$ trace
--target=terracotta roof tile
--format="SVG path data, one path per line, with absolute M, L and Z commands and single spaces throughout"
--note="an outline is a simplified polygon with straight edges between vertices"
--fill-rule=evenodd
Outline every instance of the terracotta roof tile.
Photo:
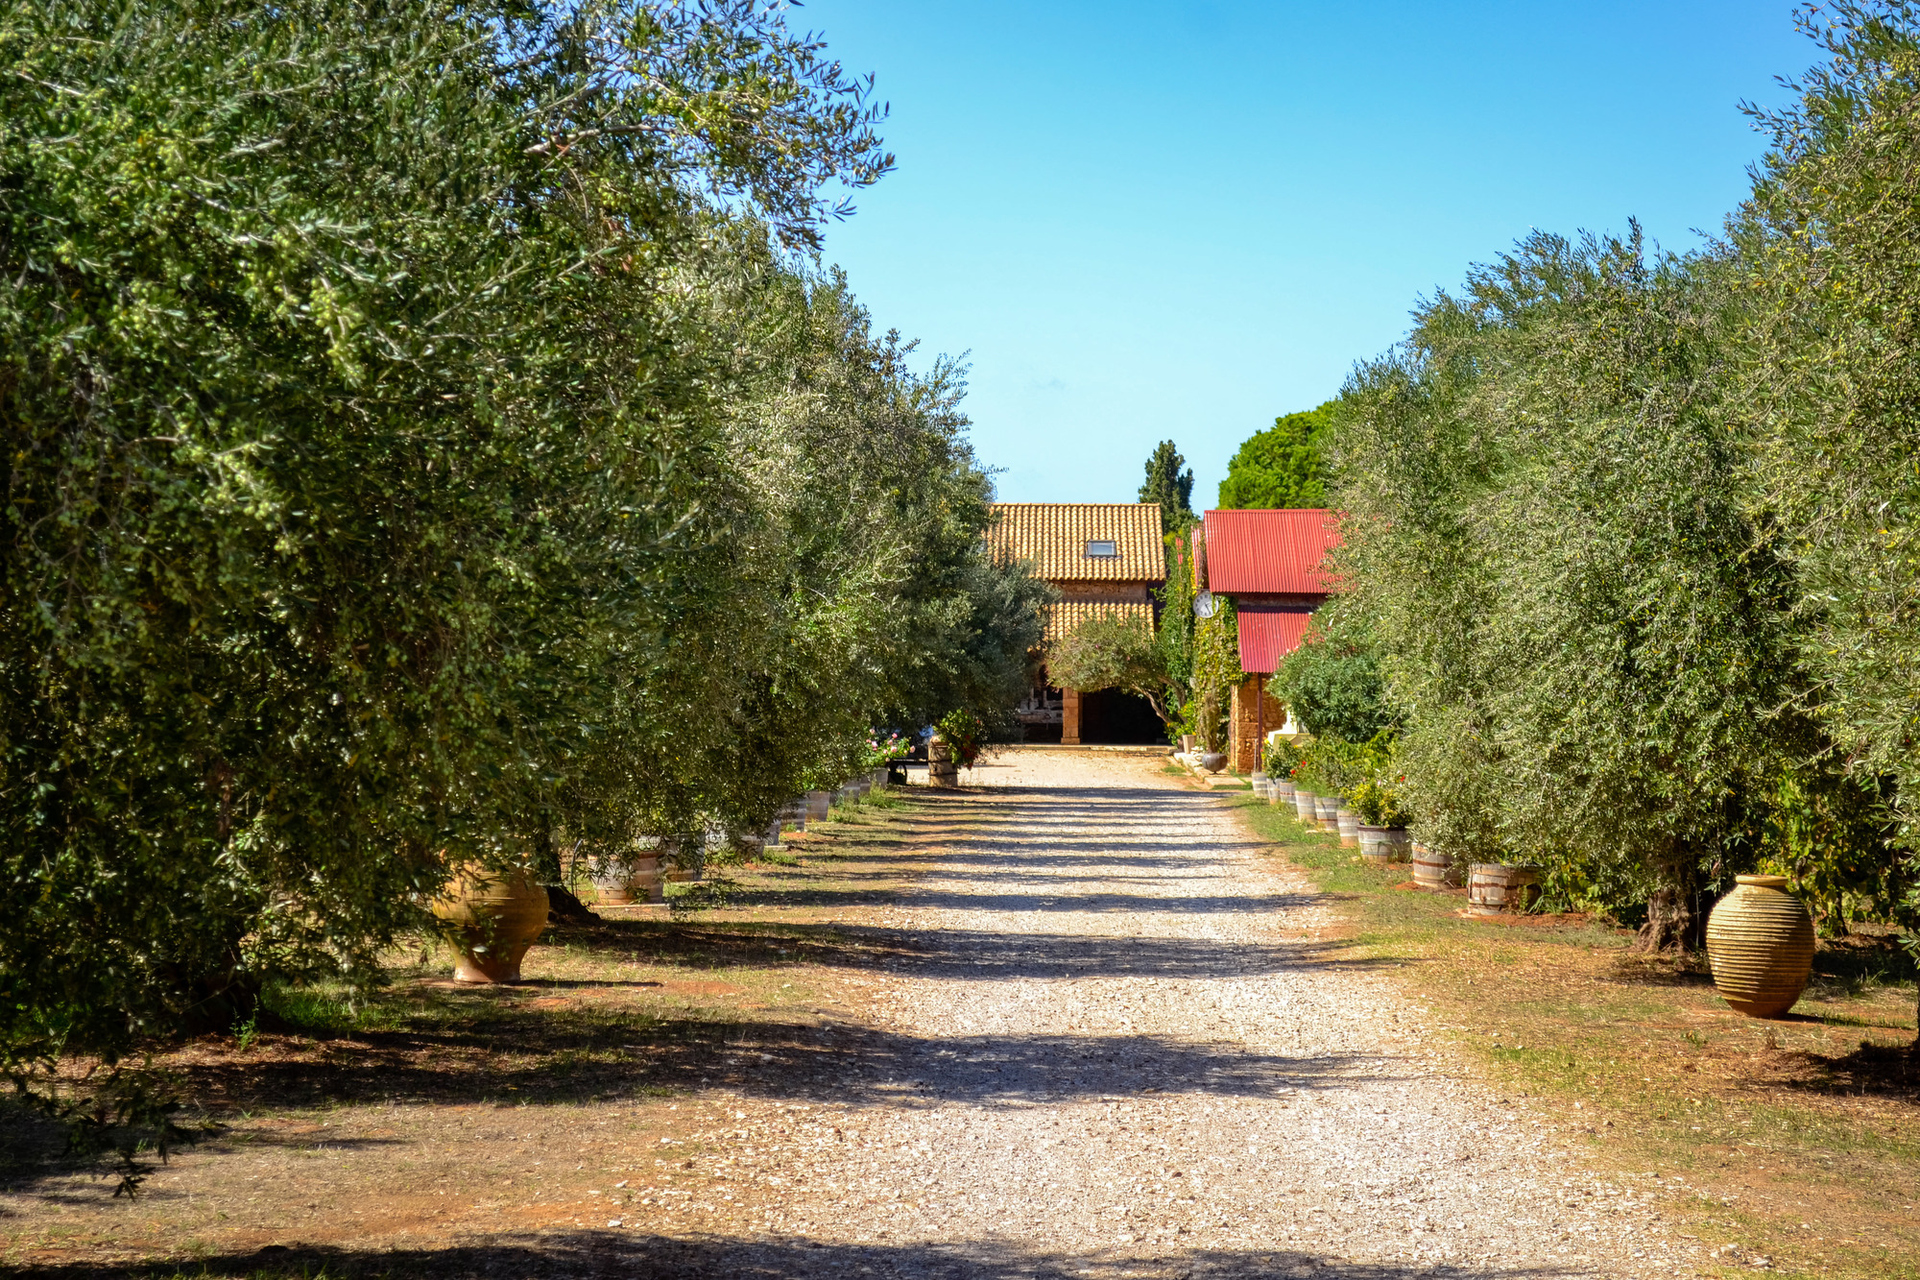
M 1113 602 L 1069 600 L 1047 607 L 1045 623 L 1045 643 L 1050 645 L 1069 635 L 1087 622 L 1098 616 L 1111 615 L 1144 624 L 1150 631 L 1153 625 L 1153 608 L 1149 602 Z
M 1152 504 L 995 503 L 992 509 L 1001 517 L 985 534 L 998 556 L 1033 560 L 1038 576 L 1051 581 L 1097 580 L 1162 583 L 1166 571 L 1158 505 Z M 1088 542 L 1113 541 L 1117 556 L 1096 558 L 1087 554 Z

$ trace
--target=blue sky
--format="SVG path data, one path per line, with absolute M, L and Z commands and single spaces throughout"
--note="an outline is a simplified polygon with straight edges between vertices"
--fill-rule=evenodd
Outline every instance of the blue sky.
M 1740 198 L 1762 143 L 1737 104 L 1785 101 L 1775 76 L 1797 74 L 1816 59 L 1785 3 L 1563 4 L 934 4 L 815 0 L 790 18 L 821 33 L 849 69 L 876 74 L 899 170 L 857 198 L 858 216 L 829 230 L 825 257 L 844 266 L 879 327 L 921 339 L 923 355 L 970 353 L 974 445 L 1008 501 L 1133 501 L 1154 443 L 1172 437 L 1195 468 L 1195 508 L 1211 506 L 1231 452 L 1277 414 L 1310 407 L 1334 394 L 1354 363 L 1386 349 L 1404 333 L 1411 306 L 1534 228 L 1621 230 L 1632 215 L 1666 248 L 1691 248 Z

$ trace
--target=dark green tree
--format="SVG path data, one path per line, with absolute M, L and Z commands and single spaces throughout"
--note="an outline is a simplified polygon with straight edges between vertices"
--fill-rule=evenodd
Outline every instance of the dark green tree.
M 1798 24 L 1829 56 L 1799 78 L 1800 100 L 1777 113 L 1751 111 L 1772 142 L 1749 199 L 1730 221 L 1724 263 L 1743 302 L 1732 428 L 1755 444 L 1756 507 L 1783 523 L 1799 582 L 1802 655 L 1812 679 L 1808 702 L 1835 748 L 1830 760 L 1816 762 L 1812 780 L 1791 777 L 1782 792 L 1797 799 L 1818 796 L 1821 769 L 1839 769 L 1876 802 L 1865 828 L 1893 820 L 1897 839 L 1861 857 L 1857 820 L 1814 822 L 1822 838 L 1800 841 L 1794 865 L 1810 872 L 1803 885 L 1843 884 L 1870 903 L 1889 899 L 1920 959 L 1920 849 L 1915 849 L 1915 773 L 1920 770 L 1920 475 L 1920 334 L 1913 319 L 1920 310 L 1920 200 L 1914 181 L 1920 146 L 1913 119 L 1920 100 L 1920 6 L 1841 0 L 1800 11 Z M 1858 809 L 1857 795 L 1834 804 L 1793 806 L 1809 818 Z
M 1283 701 L 1306 731 L 1317 736 L 1333 736 L 1352 743 L 1365 743 L 1393 724 L 1372 638 L 1350 605 L 1337 601 L 1317 613 L 1303 643 L 1283 660 L 1268 686 L 1275 697 Z
M 1145 480 L 1139 491 L 1139 502 L 1159 504 L 1163 536 L 1189 528 L 1198 519 L 1189 505 L 1195 480 L 1190 468 L 1183 470 L 1186 461 L 1177 450 L 1173 441 L 1167 439 L 1158 445 L 1145 465 Z
M 1219 486 L 1219 508 L 1228 509 L 1320 508 L 1326 505 L 1327 497 L 1321 439 L 1339 404 L 1336 399 L 1314 409 L 1280 416 L 1271 427 L 1245 440 L 1230 461 L 1226 477 Z
M 1053 646 L 1046 661 L 1051 678 L 1063 687 L 1086 691 L 1120 688 L 1144 697 L 1165 725 L 1172 726 L 1186 693 L 1186 685 L 1169 671 L 1169 653 L 1150 623 L 1111 616 L 1093 618 Z

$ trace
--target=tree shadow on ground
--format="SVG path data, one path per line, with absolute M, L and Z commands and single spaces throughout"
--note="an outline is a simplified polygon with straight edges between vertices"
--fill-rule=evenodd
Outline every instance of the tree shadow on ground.
M 1775 1072 L 1770 1084 L 1798 1092 L 1831 1097 L 1871 1097 L 1920 1105 L 1920 1049 L 1910 1045 L 1880 1045 L 1862 1040 L 1859 1048 L 1847 1054 L 1830 1056 L 1804 1050 L 1777 1055 L 1785 1069 Z
M 531 1018 L 512 1028 L 471 1023 L 436 1033 L 368 1031 L 327 1056 L 265 1049 L 246 1056 L 224 1055 L 176 1067 L 193 1101 L 225 1110 L 401 1100 L 442 1104 L 557 1105 L 721 1086 L 745 1096 L 835 1103 L 909 1105 L 951 1100 L 982 1106 L 1153 1092 L 1268 1097 L 1347 1084 L 1355 1074 L 1392 1078 L 1380 1055 L 1323 1054 L 1297 1057 L 1218 1044 L 1127 1034 L 987 1034 L 928 1038 L 904 1035 L 860 1024 L 694 1021 L 639 1024 L 612 1011 L 587 1011 L 563 1018 Z M 511 1056 L 493 1051 L 502 1042 L 512 1044 Z
M 1353 957 L 1341 943 L 1310 940 L 1224 943 L 1211 938 L 1004 932 L 960 929 L 925 932 L 868 925 L 713 922 L 689 926 L 661 920 L 622 920 L 553 929 L 553 944 L 592 947 L 607 961 L 708 969 L 731 964 L 776 968 L 801 965 L 862 968 L 884 965 L 910 970 L 916 976 L 961 979 L 1139 977 L 1244 979 L 1289 971 L 1364 970 L 1400 962 Z M 1277 893 L 1233 901 L 1259 903 L 1267 912 L 1310 905 L 1324 896 Z M 1089 895 L 1068 901 L 1107 903 L 1108 895 Z M 1111 910 L 1131 900 L 1114 895 Z M 538 980 L 510 990 L 537 988 Z M 1097 905 L 1058 909 L 1100 910 Z
M 1035 1252 L 992 1242 L 948 1244 L 818 1244 L 794 1238 L 661 1237 L 607 1230 L 504 1237 L 434 1249 L 359 1251 L 303 1246 L 194 1258 L 189 1266 L 167 1267 L 90 1264 L 30 1264 L 12 1273 L 21 1280 L 148 1280 L 176 1276 L 193 1280 L 500 1280 L 515 1278 L 646 1277 L 650 1280 L 709 1280 L 716 1277 L 781 1280 L 855 1276 L 889 1280 L 1114 1280 L 1126 1277 L 1213 1279 L 1217 1277 L 1312 1277 L 1316 1280 L 1446 1280 L 1487 1275 L 1487 1267 L 1420 1262 L 1349 1262 L 1294 1248 L 1116 1248 L 1083 1253 Z M 1501 1265 L 1498 1274 L 1508 1280 L 1546 1280 L 1594 1274 L 1591 1268 Z

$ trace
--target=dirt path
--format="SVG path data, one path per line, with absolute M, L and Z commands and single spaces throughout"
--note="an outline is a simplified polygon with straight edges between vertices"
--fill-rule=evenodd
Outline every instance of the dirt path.
M 1333 958 L 1318 936 L 1331 919 L 1298 873 L 1264 858 L 1227 809 L 1136 759 L 1027 751 L 980 775 L 993 789 L 973 802 L 982 822 L 886 922 L 921 940 L 922 957 L 899 968 L 882 1018 L 900 1048 L 882 1085 L 893 1095 L 834 1117 L 833 1161 L 795 1164 L 798 1192 L 760 1222 L 770 1235 L 828 1245 L 857 1271 L 1164 1275 L 1589 1276 L 1671 1275 L 1698 1247 L 1669 1237 L 1652 1211 L 1622 1200 L 1589 1176 L 1538 1114 L 1454 1075 L 1424 1049 L 1420 1014 L 1389 981 Z
M 709 1047 L 630 1044 L 628 1002 L 665 987 L 656 969 L 609 967 L 571 978 L 569 946 L 544 948 L 532 988 L 478 993 L 498 1000 L 603 1011 L 573 1028 L 580 1047 L 541 1060 L 586 1075 L 544 1086 L 509 1057 L 532 1024 L 453 1025 L 422 1060 L 425 1031 L 336 1043 L 289 1078 L 288 1105 L 231 1118 L 226 1138 L 180 1155 L 135 1206 L 71 1177 L 0 1197 L 0 1254 L 46 1280 L 106 1276 L 166 1256 L 195 1276 L 468 1277 L 1071 1277 L 1665 1277 L 1693 1274 L 1701 1247 L 1662 1225 L 1657 1208 L 1587 1174 L 1550 1119 L 1473 1081 L 1430 1046 L 1417 996 L 1324 937 L 1335 917 L 1299 872 L 1267 854 L 1220 799 L 1184 787 L 1142 757 L 1022 751 L 977 774 L 978 790 L 926 798 L 913 809 L 914 842 L 842 867 L 845 897 L 765 944 L 787 969 L 766 969 L 754 1008 L 804 989 L 806 1005 L 741 1020 Z M 439 1053 L 503 1055 L 492 1084 L 425 1095 Z M 294 1104 L 350 1078 L 360 1083 L 335 1104 Z M 721 948 L 730 913 L 717 913 L 694 948 Z

